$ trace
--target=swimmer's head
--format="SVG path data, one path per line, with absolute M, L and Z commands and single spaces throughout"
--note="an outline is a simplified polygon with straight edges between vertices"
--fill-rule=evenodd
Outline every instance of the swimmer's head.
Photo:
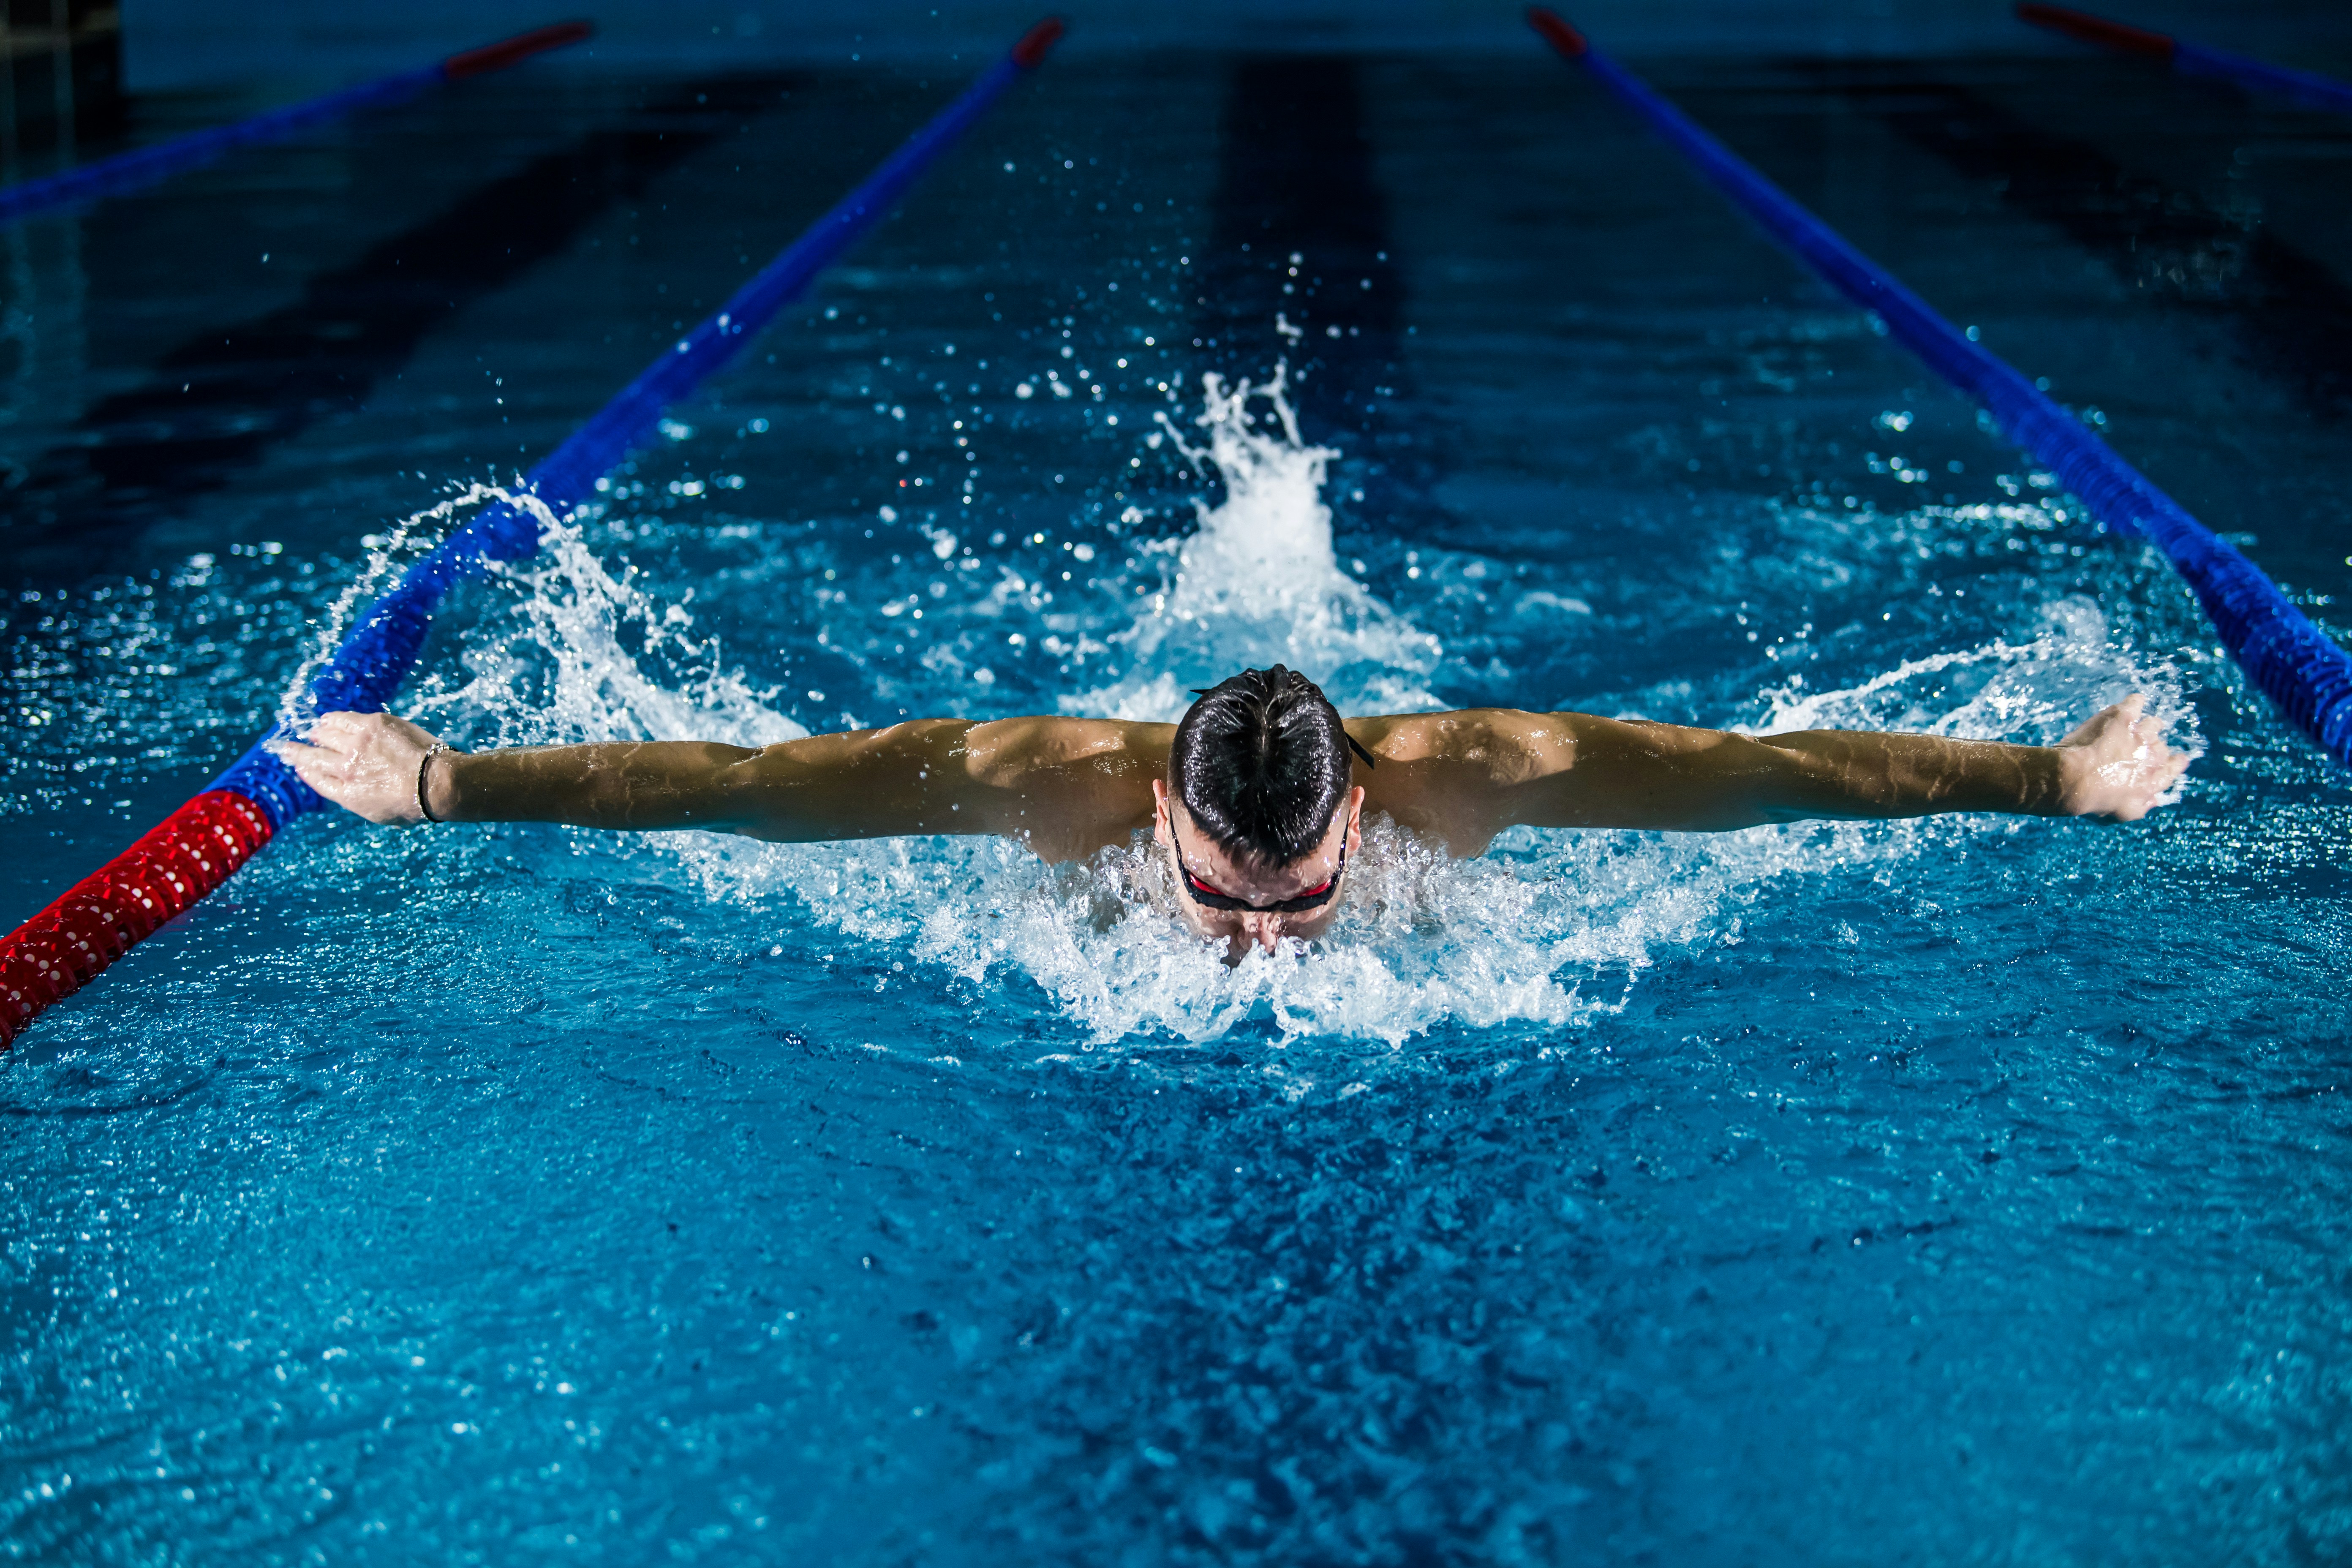
M 1202 693 L 1178 725 L 1169 759 L 1169 785 L 1200 831 L 1234 859 L 1264 868 L 1286 868 L 1320 847 L 1351 786 L 1350 744 L 1338 711 L 1314 681 L 1278 664 L 1266 670 L 1246 670 Z

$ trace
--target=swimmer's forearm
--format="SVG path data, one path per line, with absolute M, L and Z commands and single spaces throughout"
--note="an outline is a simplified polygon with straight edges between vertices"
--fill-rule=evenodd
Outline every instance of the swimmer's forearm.
M 1812 731 L 1762 737 L 1733 737 L 1735 753 L 1751 747 L 1773 755 L 1752 774 L 1757 785 L 1748 799 L 1759 822 L 1813 818 L 1892 818 L 1946 813 L 2062 815 L 2071 812 L 2067 757 L 2059 748 L 1897 733 Z
M 1072 835 L 1087 847 L 1148 819 L 1149 788 L 1125 777 L 1139 765 L 1127 753 L 1125 726 L 1102 726 L 1050 718 L 977 725 L 960 720 L 914 721 L 882 729 L 813 736 L 756 750 L 706 742 L 608 743 L 446 754 L 427 769 L 427 799 L 436 817 L 450 821 L 540 821 L 623 830 L 704 829 L 787 842 L 944 834 L 1003 834 L 1032 841 L 1044 853 Z M 1073 730 L 1112 729 L 1116 755 L 1060 755 L 1091 738 L 1068 734 Z
M 943 767 L 966 725 L 943 721 L 897 727 L 892 731 L 818 736 L 761 749 L 694 742 L 598 743 L 449 754 L 427 773 L 427 798 L 436 817 L 454 822 L 530 821 L 630 831 L 696 829 L 737 833 L 780 842 L 985 830 L 957 796 L 963 770 Z
M 2061 815 L 2073 811 L 2074 763 L 2059 748 L 1867 731 L 1813 731 L 1759 737 L 1725 731 L 1578 717 L 1571 764 L 1528 786 L 1526 820 L 1534 825 L 1634 827 L 1673 831 L 1720 831 L 1795 820 L 1905 817 L 1948 812 Z
M 704 742 L 600 743 L 446 753 L 426 769 L 426 801 L 436 817 L 446 822 L 531 821 L 613 829 L 652 830 L 697 827 L 723 830 L 737 827 L 726 784 L 730 770 L 760 753 L 748 749 Z

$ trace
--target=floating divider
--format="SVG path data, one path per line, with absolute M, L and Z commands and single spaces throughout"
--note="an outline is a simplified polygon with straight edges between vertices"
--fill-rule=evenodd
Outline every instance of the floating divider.
M 0 1047 L 5 1047 L 37 1014 L 79 989 L 143 938 L 219 887 L 289 821 L 325 804 L 267 748 L 282 727 L 259 741 L 205 791 L 0 942 Z M 594 481 L 652 436 L 664 409 L 694 392 L 840 253 L 880 219 L 928 166 L 979 119 L 1019 76 L 1039 65 L 1064 28 L 1058 19 L 1041 23 L 706 321 L 695 327 L 530 473 L 526 484 L 537 501 L 560 517 L 593 496 Z M 529 510 L 494 503 L 414 564 L 358 620 L 310 683 L 315 711 L 382 710 L 416 660 L 436 605 L 451 586 L 495 560 L 528 559 L 539 547 L 539 523 Z
M 2270 64 L 2057 5 L 2026 3 L 2016 5 L 2016 15 L 2026 22 L 2122 52 L 2166 60 L 2180 74 L 2225 79 L 2244 87 L 2284 95 L 2311 107 L 2352 114 L 2352 85 L 2319 74 Z
M 1555 15 L 1539 7 L 1529 10 L 1528 20 L 1562 55 L 1583 66 L 1688 158 L 1708 180 L 1847 296 L 1876 315 L 1890 333 L 1988 411 L 2002 436 L 2036 456 L 2110 531 L 2155 543 L 2192 589 L 2223 642 L 2254 684 L 2338 762 L 2352 767 L 2352 657 L 2312 623 L 2253 563 L 2201 524 L 2017 371 L 1952 326 L 1927 303 Z
M 0 190 L 0 223 L 11 222 L 57 206 L 136 189 L 205 163 L 235 148 L 277 141 L 347 114 L 404 101 L 441 83 L 502 68 L 531 56 L 583 40 L 593 33 L 591 23 L 574 20 L 552 25 L 446 58 L 434 65 L 396 74 L 282 108 Z

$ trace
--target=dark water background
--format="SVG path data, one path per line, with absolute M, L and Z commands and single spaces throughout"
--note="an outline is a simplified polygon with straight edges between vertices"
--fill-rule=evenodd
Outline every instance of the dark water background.
M 1368 589 L 1444 647 L 1424 681 L 1437 698 L 1761 723 L 1801 676 L 1843 721 L 1936 722 L 2009 679 L 2023 732 L 2140 678 L 2204 748 L 2180 805 L 2134 828 L 1979 820 L 1709 841 L 1529 836 L 1433 892 L 1430 929 L 1360 973 L 1406 997 L 1408 950 L 1457 994 L 1400 1037 L 1341 1005 L 1105 1033 L 1071 989 L 1109 964 L 1084 892 L 982 848 L 919 845 L 757 870 L 534 827 L 404 837 L 316 819 L 28 1035 L 0 1066 L 0 1552 L 24 1562 L 2334 1563 L 2351 1552 L 2344 779 L 2246 691 L 2161 563 L 2117 548 L 1571 74 L 1538 56 L 1074 58 L 1024 89 L 652 456 L 582 542 L 633 581 L 614 642 L 679 701 L 824 728 L 910 710 L 1026 712 L 1098 687 L 1203 481 L 1139 438 L 1171 384 L 1300 363 L 1305 433 L 1333 447 L 1333 542 Z M 0 920 L 21 920 L 184 797 L 256 733 L 364 549 L 447 486 L 528 465 L 856 177 L 949 90 L 943 75 L 784 69 L 652 82 L 551 74 L 436 98 L 95 210 L 3 233 L 7 731 Z M 2096 58 L 1657 63 L 1652 79 L 1953 317 L 2096 418 L 2123 452 L 2345 633 L 2352 127 Z M 563 690 L 579 577 L 470 589 L 437 635 L 423 691 L 469 741 Z M 917 921 L 994 904 L 1080 955 L 983 960 Z M 1525 958 L 1491 904 L 1515 865 L 1546 957 L 1523 996 L 1478 979 Z M 1035 390 L 1085 364 L 1103 398 Z

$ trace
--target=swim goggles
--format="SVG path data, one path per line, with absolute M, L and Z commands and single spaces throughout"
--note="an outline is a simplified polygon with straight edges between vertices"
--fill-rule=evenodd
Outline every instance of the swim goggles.
M 1249 902 L 1219 890 L 1197 878 L 1185 864 L 1181 843 L 1176 835 L 1171 814 L 1167 816 L 1171 843 L 1176 850 L 1177 866 L 1188 896 L 1202 908 L 1223 911 L 1258 913 L 1295 913 L 1318 908 L 1330 902 L 1336 896 L 1339 879 L 1345 869 L 1346 842 L 1343 837 L 1337 865 L 1331 877 L 1323 883 L 1287 899 L 1262 904 Z

